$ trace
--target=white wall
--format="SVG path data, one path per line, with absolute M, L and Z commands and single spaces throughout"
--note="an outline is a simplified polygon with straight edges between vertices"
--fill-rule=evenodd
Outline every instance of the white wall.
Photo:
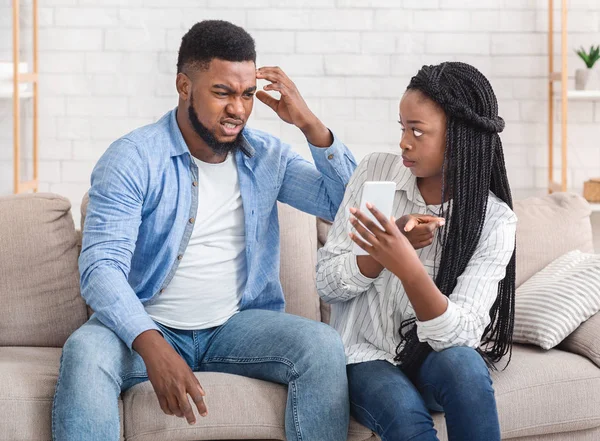
M 499 98 L 501 115 L 508 121 L 503 137 L 511 182 L 515 190 L 546 186 L 547 44 L 547 1 L 539 0 L 228 0 L 40 0 L 40 67 L 41 71 L 40 154 L 41 190 L 64 194 L 76 205 L 88 187 L 91 168 L 113 139 L 141 125 L 151 122 L 176 105 L 175 66 L 180 38 L 193 23 L 206 18 L 223 18 L 245 27 L 256 38 L 260 64 L 278 64 L 292 77 L 316 113 L 348 144 L 359 159 L 372 150 L 396 150 L 400 134 L 397 122 L 397 102 L 409 79 L 423 64 L 459 59 L 473 64 L 489 76 Z M 578 188 L 587 177 L 600 174 L 600 103 L 587 102 L 571 104 L 569 182 Z M 570 0 L 570 48 L 600 43 L 600 2 L 596 0 Z M 0 193 L 11 192 L 11 102 L 0 100 Z M 278 121 L 274 113 L 257 101 L 251 125 L 274 133 L 307 153 L 298 130 Z M 10 0 L 0 0 L 0 59 L 10 55 Z M 583 63 L 570 55 L 570 77 Z

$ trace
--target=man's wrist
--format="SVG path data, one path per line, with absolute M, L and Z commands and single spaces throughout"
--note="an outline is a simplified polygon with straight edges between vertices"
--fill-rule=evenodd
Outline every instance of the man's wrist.
M 298 127 L 302 132 L 310 144 L 316 147 L 322 148 L 326 148 L 330 147 L 333 143 L 333 136 L 329 129 L 315 116 L 311 121 L 306 124 Z
M 158 347 L 165 342 L 164 338 L 160 332 L 154 329 L 150 329 L 139 334 L 133 342 L 132 346 L 134 350 L 144 358 L 148 353 L 152 352 L 154 348 Z

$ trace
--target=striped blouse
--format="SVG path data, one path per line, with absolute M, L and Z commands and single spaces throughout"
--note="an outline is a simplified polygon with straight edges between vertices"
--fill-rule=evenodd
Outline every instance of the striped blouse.
M 348 364 L 377 360 L 393 361 L 400 338 L 398 332 L 402 321 L 416 316 L 399 278 L 385 269 L 374 279 L 366 277 L 360 273 L 348 234 L 351 230 L 349 208 L 359 206 L 363 184 L 367 181 L 393 181 L 397 183 L 392 215 L 398 218 L 406 214 L 422 214 L 439 215 L 441 205 L 426 205 L 417 186 L 416 177 L 404 166 L 400 155 L 388 153 L 375 153 L 366 157 L 357 168 L 347 187 L 345 195 L 324 247 L 319 250 L 317 270 L 317 287 L 320 297 L 332 305 L 331 324 L 340 334 L 344 343 Z M 426 342 L 436 351 L 456 346 L 478 347 L 485 328 L 490 322 L 489 312 L 497 296 L 498 285 L 505 275 L 505 270 L 514 250 L 517 217 L 506 204 L 490 192 L 485 219 L 480 240 L 475 252 L 449 298 L 447 310 L 440 316 L 428 321 L 415 321 L 420 342 Z M 436 246 L 437 234 L 433 244 L 416 251 L 428 274 L 434 278 L 441 254 L 441 246 Z

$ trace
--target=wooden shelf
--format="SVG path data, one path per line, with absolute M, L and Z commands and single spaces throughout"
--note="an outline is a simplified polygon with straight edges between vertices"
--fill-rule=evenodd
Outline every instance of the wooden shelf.
M 600 90 L 569 90 L 567 93 L 567 99 L 574 101 L 591 101 L 600 100 Z
M 13 97 L 13 92 L 11 91 L 9 92 L 4 90 L 0 90 L 0 99 L 12 99 Z M 33 97 L 33 93 L 30 89 L 19 93 L 19 98 L 22 99 L 26 99 L 31 98 Z

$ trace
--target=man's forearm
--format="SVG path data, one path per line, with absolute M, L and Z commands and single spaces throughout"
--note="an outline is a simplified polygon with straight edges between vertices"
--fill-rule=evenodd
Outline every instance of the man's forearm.
M 315 116 L 315 120 L 306 126 L 304 127 L 299 127 L 307 139 L 309 143 L 317 147 L 324 148 L 330 147 L 333 143 L 333 136 L 329 129 L 317 118 Z

